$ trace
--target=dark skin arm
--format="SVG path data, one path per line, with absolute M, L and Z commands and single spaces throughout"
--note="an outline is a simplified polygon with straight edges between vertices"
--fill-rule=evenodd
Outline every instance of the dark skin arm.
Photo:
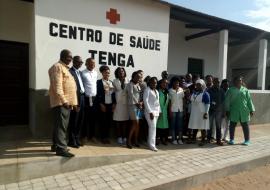
M 64 107 L 67 109 L 72 109 L 72 106 L 67 103 L 64 103 L 63 106 Z
M 154 118 L 154 117 L 153 113 L 149 113 L 150 115 L 150 119 L 153 120 Z

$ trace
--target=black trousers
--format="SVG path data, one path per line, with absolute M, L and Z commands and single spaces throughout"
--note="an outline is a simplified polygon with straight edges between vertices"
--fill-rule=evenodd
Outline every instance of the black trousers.
M 79 144 L 79 139 L 81 130 L 83 125 L 84 113 L 84 104 L 85 100 L 84 99 L 84 95 L 81 95 L 79 105 L 80 109 L 79 112 L 77 112 L 74 110 L 71 111 L 70 116 L 68 132 L 69 136 L 69 144 L 75 144 L 73 145 Z
M 241 125 L 243 130 L 245 141 L 249 141 L 250 140 L 250 136 L 249 123 L 247 122 L 241 122 Z M 230 128 L 229 126 L 230 134 L 230 140 L 234 140 L 235 130 L 237 123 L 238 122 L 234 122 L 230 121 Z
M 219 141 L 221 140 L 221 128 L 222 116 L 222 112 L 217 111 L 213 112 L 215 111 L 211 112 L 210 111 L 209 118 L 210 128 L 211 129 L 207 130 L 207 139 L 210 140 L 211 140 L 212 134 L 212 129 L 214 128 L 214 124 L 215 124 L 216 130 L 216 140 Z
M 97 115 L 97 111 L 96 106 L 92 105 L 93 106 L 90 106 L 89 99 L 89 97 L 85 97 L 85 103 L 84 110 L 85 112 L 84 117 L 84 121 L 83 126 L 81 132 L 81 138 L 86 138 L 90 139 L 96 136 L 96 127 Z M 92 102 L 94 102 L 95 97 L 92 97 Z
M 57 106 L 52 109 L 53 113 L 53 138 L 52 136 L 53 146 L 56 147 L 56 151 L 67 150 L 67 130 L 69 122 L 70 114 L 70 110 L 62 106 Z
M 196 140 L 198 131 L 200 130 L 196 129 L 193 129 L 192 132 L 192 139 L 195 140 Z M 207 131 L 205 130 L 201 130 L 202 141 L 204 141 L 207 136 Z
M 110 133 L 112 122 L 112 104 L 104 104 L 106 108 L 106 112 L 101 112 L 100 110 L 100 115 L 99 120 L 100 118 L 99 126 L 100 138 L 103 139 L 108 139 L 110 135 Z
M 168 140 L 169 130 L 169 129 L 164 128 L 166 129 L 157 128 L 157 138 L 160 138 L 160 140 L 166 140 L 167 141 Z

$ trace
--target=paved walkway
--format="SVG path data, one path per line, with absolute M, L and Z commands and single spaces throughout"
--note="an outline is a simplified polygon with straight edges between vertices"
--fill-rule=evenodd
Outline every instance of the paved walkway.
M 238 145 L 218 147 L 214 145 L 209 145 L 202 147 L 204 148 L 195 147 L 191 149 L 172 151 L 162 155 L 158 155 L 148 158 L 122 163 L 110 165 L 94 168 L 75 171 L 52 176 L 9 184 L 4 185 L 0 185 L 0 190 L 13 190 L 17 189 L 24 190 L 33 189 L 37 190 L 42 189 L 61 189 L 65 190 L 72 189 L 80 190 L 87 189 L 116 189 L 142 189 L 167 182 L 174 179 L 179 179 L 209 171 L 218 169 L 235 164 L 264 156 L 270 156 L 270 134 L 265 132 L 269 132 L 269 127 L 265 128 L 261 128 L 254 136 L 251 146 Z
M 37 161 L 59 159 L 55 154 L 50 151 L 51 140 L 45 139 L 29 139 L 24 140 L 12 141 L 8 141 L 0 142 L 0 166 L 11 164 L 17 164 Z M 148 149 L 145 145 L 140 148 L 135 148 L 131 150 L 113 143 L 110 145 L 106 145 L 99 143 L 98 144 L 88 143 L 87 145 L 78 149 L 70 148 L 72 153 L 73 153 L 78 157 L 104 156 L 117 155 L 127 155 L 150 154 L 156 154 Z M 266 134 L 270 134 L 270 125 L 257 125 L 255 126 L 251 126 L 251 138 L 261 137 Z M 160 145 L 159 148 L 160 149 L 159 153 L 165 153 L 179 150 L 179 149 L 188 149 L 193 148 L 198 146 L 190 145 L 180 146 L 174 145 L 164 146 Z M 236 138 L 240 140 L 244 138 L 240 127 L 236 128 Z M 199 132 L 198 136 L 201 134 Z

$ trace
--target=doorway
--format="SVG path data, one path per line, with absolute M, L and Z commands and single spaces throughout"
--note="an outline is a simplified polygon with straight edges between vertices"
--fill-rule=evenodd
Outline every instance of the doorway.
M 29 71 L 29 45 L 26 43 L 13 42 L 0 40 L 0 85 L 1 89 L 0 98 L 0 126 L 13 125 L 28 125 L 29 116 L 28 118 L 29 111 Z
M 203 63 L 204 63 L 202 59 L 192 58 L 188 58 L 188 73 L 191 73 L 193 75 L 199 75 L 202 79 L 203 75 Z

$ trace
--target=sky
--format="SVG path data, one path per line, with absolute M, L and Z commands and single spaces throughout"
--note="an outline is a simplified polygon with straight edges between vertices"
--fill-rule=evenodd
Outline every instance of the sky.
M 262 29 L 270 32 L 270 0 L 166 0 L 169 2 L 175 4 L 194 10 L 222 18 L 238 22 Z

